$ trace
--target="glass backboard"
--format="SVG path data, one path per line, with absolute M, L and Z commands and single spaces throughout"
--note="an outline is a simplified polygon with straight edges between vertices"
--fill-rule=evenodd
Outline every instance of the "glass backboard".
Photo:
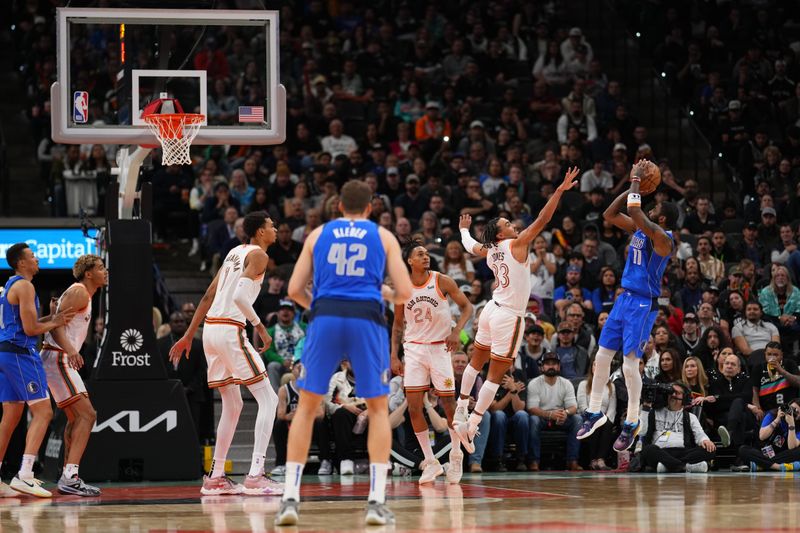
M 142 110 L 149 102 L 166 94 L 179 101 L 184 112 L 206 114 L 206 121 L 195 140 L 194 144 L 279 144 L 285 139 L 285 89 L 279 84 L 278 11 L 163 9 L 120 9 L 58 8 L 58 77 L 51 89 L 52 117 L 52 137 L 57 142 L 75 144 L 158 144 L 141 117 Z

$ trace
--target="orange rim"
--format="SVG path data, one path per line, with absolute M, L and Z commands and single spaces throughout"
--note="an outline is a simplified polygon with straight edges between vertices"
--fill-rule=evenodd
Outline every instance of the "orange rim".
M 200 123 L 205 120 L 205 115 L 201 114 L 187 113 L 181 114 L 153 114 L 142 117 L 149 124 L 154 124 L 158 129 L 160 139 L 183 138 L 183 130 L 181 126 L 186 124 L 195 125 Z

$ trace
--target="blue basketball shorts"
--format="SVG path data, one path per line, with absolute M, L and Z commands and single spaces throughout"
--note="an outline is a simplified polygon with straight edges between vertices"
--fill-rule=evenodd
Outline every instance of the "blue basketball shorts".
M 331 377 L 338 369 L 342 360 L 349 360 L 355 376 L 355 392 L 358 397 L 371 398 L 388 395 L 389 391 L 390 369 L 389 338 L 382 307 L 378 302 L 366 302 L 325 299 L 314 302 L 301 360 L 303 368 L 298 384 L 299 389 L 321 395 L 327 394 Z
M 30 402 L 49 398 L 46 375 L 41 358 L 36 350 L 32 349 L 27 353 L 19 353 L 4 351 L 0 351 L 0 402 Z
M 602 329 L 598 346 L 615 351 L 621 350 L 624 357 L 633 352 L 641 359 L 658 312 L 658 306 L 653 298 L 638 295 L 627 290 L 616 299 L 607 321 Z

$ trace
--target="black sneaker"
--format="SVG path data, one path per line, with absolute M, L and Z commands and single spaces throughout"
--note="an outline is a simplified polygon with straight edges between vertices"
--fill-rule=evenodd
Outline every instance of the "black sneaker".
M 57 487 L 58 491 L 63 494 L 68 494 L 86 497 L 95 497 L 101 495 L 100 489 L 98 488 L 84 483 L 83 480 L 76 475 L 68 479 L 62 475 L 58 482 Z
M 293 499 L 289 499 L 281 502 L 281 505 L 273 523 L 277 526 L 287 526 L 296 525 L 299 520 L 299 502 Z
M 388 509 L 384 503 L 379 503 L 371 500 L 368 504 L 366 516 L 366 525 L 380 525 L 395 524 L 395 515 Z

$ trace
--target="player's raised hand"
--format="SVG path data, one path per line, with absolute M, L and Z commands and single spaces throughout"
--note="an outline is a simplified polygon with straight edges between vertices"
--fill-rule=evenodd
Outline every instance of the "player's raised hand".
M 459 223 L 459 229 L 465 229 L 469 230 L 472 224 L 472 219 L 471 215 L 467 214 L 463 214 L 460 216 Z
M 635 178 L 640 179 L 644 174 L 648 164 L 651 163 L 646 159 L 642 159 L 633 165 L 630 174 L 630 178 L 633 179 Z
M 169 355 L 170 362 L 174 365 L 177 365 L 184 354 L 188 360 L 190 349 L 191 351 L 192 338 L 188 338 L 184 335 L 176 342 L 170 350 Z
M 558 190 L 563 192 L 571 189 L 579 183 L 576 179 L 581 170 L 577 167 L 571 167 L 567 172 L 562 183 L 558 186 Z

